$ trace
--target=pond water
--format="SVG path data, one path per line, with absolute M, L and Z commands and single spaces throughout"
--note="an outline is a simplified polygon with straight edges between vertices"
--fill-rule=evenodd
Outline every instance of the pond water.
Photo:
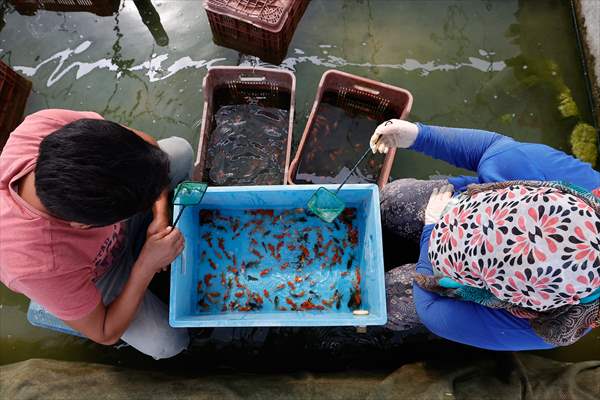
M 407 1 L 365 0 L 313 0 L 307 9 L 291 43 L 283 66 L 294 71 L 297 81 L 294 145 L 299 141 L 321 76 L 327 69 L 335 68 L 408 89 L 415 97 L 410 119 L 432 124 L 480 128 L 502 132 L 519 140 L 544 143 L 569 152 L 568 135 L 578 121 L 590 122 L 591 118 L 568 2 L 556 0 L 521 1 L 463 0 Z M 40 11 L 32 16 L 21 16 L 8 5 L 0 6 L 4 21 L 0 18 L 0 58 L 30 79 L 34 88 L 27 107 L 27 113 L 50 107 L 96 111 L 110 119 L 147 132 L 158 138 L 180 135 L 197 145 L 203 98 L 202 81 L 209 65 L 260 65 L 255 59 L 213 44 L 202 1 L 123 1 L 117 14 L 105 18 L 87 13 L 63 13 Z M 130 349 L 106 348 L 81 339 L 31 327 L 26 320 L 27 300 L 0 286 L 0 364 L 36 357 L 103 362 L 132 365 L 147 365 L 147 359 Z M 391 177 L 418 177 L 465 172 L 415 153 L 399 151 L 396 158 Z M 600 332 L 595 331 L 573 346 L 540 354 L 563 360 L 600 359 Z M 567 113 L 559 108 L 561 96 L 576 103 L 577 110 Z M 205 362 L 219 364 L 214 354 Z

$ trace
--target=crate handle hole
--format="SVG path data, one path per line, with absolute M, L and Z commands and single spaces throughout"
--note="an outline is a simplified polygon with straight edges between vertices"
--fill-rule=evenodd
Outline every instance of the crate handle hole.
M 354 85 L 354 88 L 358 90 L 362 91 L 375 95 L 379 95 L 381 91 L 373 89 L 369 88 L 359 85 Z
M 239 77 L 240 81 L 245 82 L 262 82 L 266 80 L 266 77 L 263 76 L 259 77 L 249 77 L 240 75 Z

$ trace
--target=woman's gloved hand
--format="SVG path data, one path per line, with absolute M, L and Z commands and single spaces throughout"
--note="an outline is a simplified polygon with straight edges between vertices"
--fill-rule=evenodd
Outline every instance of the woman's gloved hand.
M 446 206 L 452 197 L 454 190 L 453 185 L 447 184 L 438 189 L 439 188 L 434 189 L 431 195 L 427 206 L 425 210 L 425 225 L 434 224 L 438 222 L 441 218 L 444 210 Z
M 380 124 L 376 129 L 370 140 L 370 146 L 373 152 L 387 153 L 390 148 L 409 148 L 415 141 L 418 134 L 418 126 L 415 124 L 404 120 L 396 119 L 391 119 Z

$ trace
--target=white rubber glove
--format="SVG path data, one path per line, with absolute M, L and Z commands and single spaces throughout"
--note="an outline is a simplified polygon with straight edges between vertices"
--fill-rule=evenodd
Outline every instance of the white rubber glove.
M 391 119 L 380 124 L 376 129 L 370 140 L 370 146 L 373 152 L 387 153 L 390 148 L 407 148 L 414 144 L 418 134 L 418 126 L 415 124 L 404 120 L 396 119 Z
M 425 225 L 434 224 L 438 222 L 441 218 L 442 214 L 448 203 L 452 197 L 454 190 L 453 185 L 448 184 L 439 188 L 434 189 L 431 195 L 427 206 L 425 210 Z

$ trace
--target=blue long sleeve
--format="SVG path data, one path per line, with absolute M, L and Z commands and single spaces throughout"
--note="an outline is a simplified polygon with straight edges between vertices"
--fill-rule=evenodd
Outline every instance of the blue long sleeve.
M 588 164 L 562 152 L 545 145 L 533 143 L 521 143 L 500 134 L 481 130 L 441 127 L 418 124 L 419 134 L 411 149 L 448 162 L 456 166 L 478 172 L 478 177 L 465 176 L 453 177 L 448 180 L 461 192 L 469 183 L 482 183 L 512 180 L 541 180 L 545 181 L 556 180 L 566 181 L 591 190 L 600 187 L 600 174 Z
M 503 310 L 493 309 L 470 302 L 447 298 L 423 289 L 419 285 L 413 284 L 413 293 L 416 309 L 421 321 L 430 331 L 439 336 L 457 342 L 486 349 L 512 351 L 540 349 L 548 349 L 554 347 L 537 336 L 526 320 L 517 318 Z M 421 239 L 421 249 L 420 258 L 417 264 L 417 272 L 427 275 L 433 275 L 433 270 L 428 258 L 428 252 L 429 238 L 434 225 L 430 224 L 424 228 Z
M 509 142 L 513 141 L 512 139 L 496 133 L 480 130 L 431 126 L 417 123 L 419 130 L 415 143 L 409 149 L 421 152 L 437 159 L 443 160 L 455 166 L 473 171 L 477 170 L 480 161 L 484 155 L 491 147 L 499 142 Z

